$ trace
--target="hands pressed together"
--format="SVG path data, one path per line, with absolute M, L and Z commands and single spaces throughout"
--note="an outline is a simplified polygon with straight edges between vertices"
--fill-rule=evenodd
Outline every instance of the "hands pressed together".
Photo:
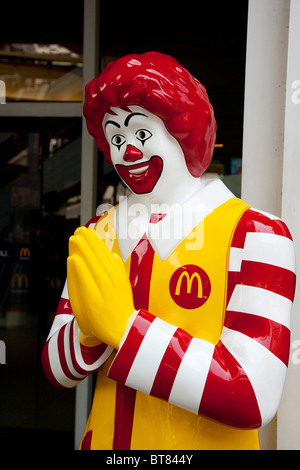
M 67 262 L 67 277 L 69 296 L 73 312 L 81 332 L 88 337 L 95 337 L 118 350 L 120 342 L 130 318 L 135 311 L 131 286 L 122 260 L 119 255 L 110 251 L 103 241 L 93 228 L 79 227 L 69 241 L 69 256 Z

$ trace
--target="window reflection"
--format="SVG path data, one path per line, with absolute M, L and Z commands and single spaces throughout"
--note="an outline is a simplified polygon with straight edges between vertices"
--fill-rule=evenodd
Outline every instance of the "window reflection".
M 71 391 L 67 394 L 52 387 L 47 381 L 41 368 L 40 355 L 54 317 L 65 279 L 69 237 L 80 224 L 81 119 L 11 119 L 0 120 L 0 150 L 1 154 L 0 175 L 0 339 L 6 346 L 6 365 L 1 365 L 0 403 L 5 403 L 5 407 L 1 407 L 0 420 L 0 438 L 4 429 L 56 430 L 73 434 L 74 424 L 75 392 Z M 57 417 L 63 407 L 62 419 L 58 422 Z
M 5 83 L 6 91 L 6 102 L 15 101 L 82 101 L 82 54 L 72 49 L 72 44 L 68 49 L 66 46 L 58 44 L 26 43 L 11 43 L 0 43 L 0 80 Z
M 0 83 L 4 83 L 6 88 L 6 103 L 13 101 L 21 102 L 28 101 L 81 101 L 82 97 L 83 26 L 84 8 L 84 0 L 74 0 L 70 2 L 63 2 L 59 0 L 51 0 L 51 4 L 43 9 L 40 2 L 3 2 L 1 13 L 0 44 Z

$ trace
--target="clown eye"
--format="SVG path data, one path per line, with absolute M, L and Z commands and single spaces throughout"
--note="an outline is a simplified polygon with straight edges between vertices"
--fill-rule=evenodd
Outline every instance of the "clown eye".
M 137 131 L 136 134 L 137 139 L 144 145 L 144 142 L 149 139 L 152 135 L 153 134 L 149 131 L 145 129 L 141 129 Z
M 120 147 L 125 143 L 125 137 L 119 134 L 115 134 L 111 139 L 111 143 L 116 146 L 120 151 Z

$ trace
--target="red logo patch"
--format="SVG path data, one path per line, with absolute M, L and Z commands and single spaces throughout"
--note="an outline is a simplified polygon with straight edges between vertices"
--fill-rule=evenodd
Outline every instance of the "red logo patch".
M 211 290 L 211 285 L 210 280 L 206 272 L 198 266 L 190 264 L 182 266 L 175 271 L 170 279 L 169 288 L 170 294 L 174 302 L 179 306 L 186 309 L 194 309 L 203 305 L 209 298 Z

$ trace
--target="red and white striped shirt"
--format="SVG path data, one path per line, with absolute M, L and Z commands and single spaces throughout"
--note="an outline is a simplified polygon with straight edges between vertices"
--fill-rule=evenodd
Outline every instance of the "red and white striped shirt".
M 280 219 L 251 208 L 244 212 L 234 231 L 231 243 L 228 271 L 226 309 L 222 333 L 217 344 L 192 336 L 183 329 L 159 319 L 159 312 L 151 312 L 141 309 L 134 314 L 108 373 L 109 377 L 143 393 L 164 399 L 175 405 L 231 426 L 248 429 L 260 427 L 272 419 L 277 410 L 282 393 L 289 357 L 290 335 L 290 315 L 295 289 L 295 259 L 293 243 L 287 227 Z M 98 369 L 113 352 L 112 348 L 103 344 L 88 348 L 79 344 L 78 327 L 73 315 L 65 288 L 43 354 L 43 365 L 49 380 L 59 387 L 69 388 L 74 386 L 90 373 Z M 96 223 L 94 218 L 89 226 Z
M 216 345 L 198 338 L 194 338 L 184 331 L 163 321 L 151 313 L 144 311 L 139 312 L 123 341 L 109 372 L 110 377 L 138 390 L 167 400 L 171 403 L 230 425 L 243 428 L 257 428 L 271 420 L 277 410 L 282 392 L 289 358 L 290 334 L 290 315 L 295 287 L 295 260 L 293 243 L 288 229 L 281 220 L 253 209 L 248 209 L 241 218 L 235 230 L 231 245 L 228 272 L 227 305 L 222 333 L 219 341 Z

